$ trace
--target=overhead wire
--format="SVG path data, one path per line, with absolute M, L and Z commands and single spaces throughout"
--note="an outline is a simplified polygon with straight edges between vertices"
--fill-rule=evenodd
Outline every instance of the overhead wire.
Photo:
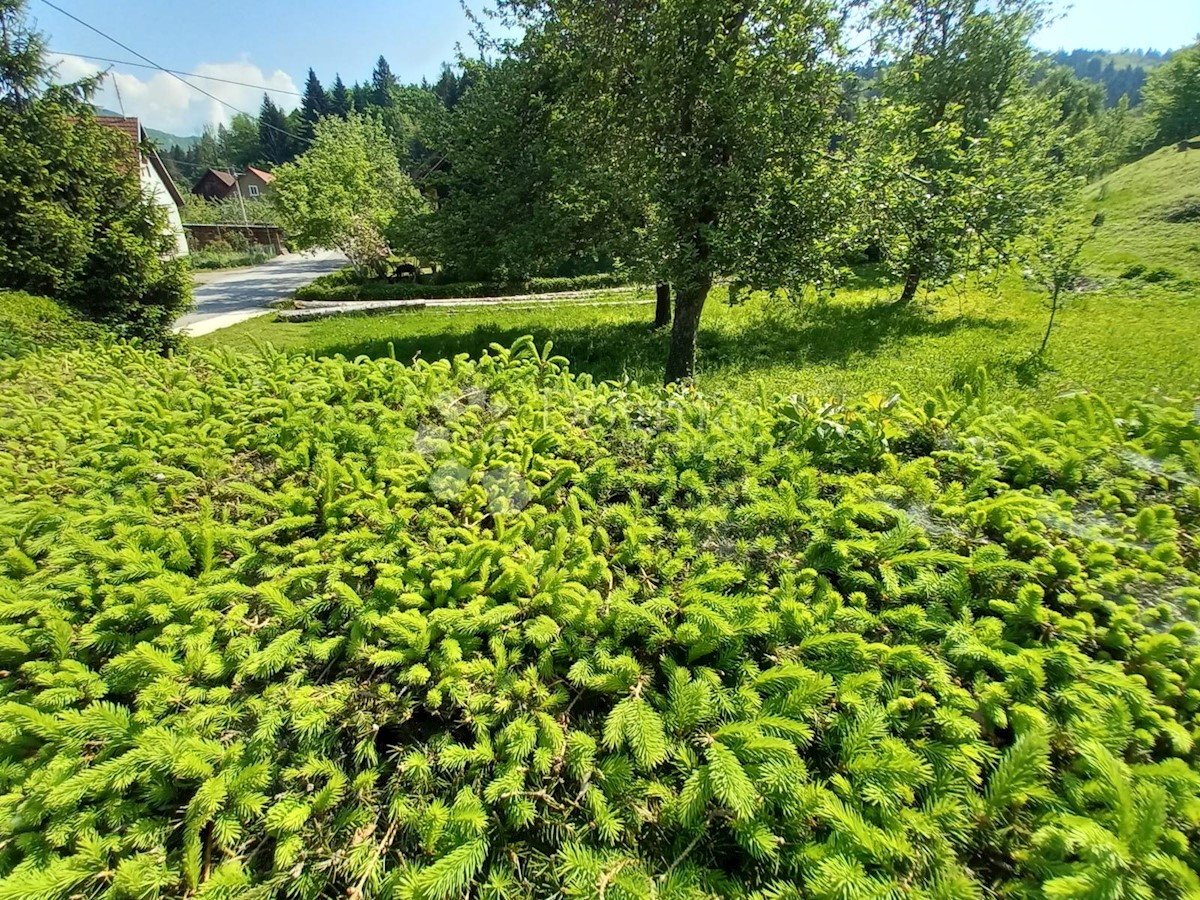
M 178 70 L 162 69 L 153 65 L 126 60 L 122 60 L 90 54 L 74 53 L 53 49 L 49 52 L 64 56 L 72 56 L 89 60 L 119 65 L 162 71 L 172 75 L 191 77 L 259 90 L 269 93 L 275 93 L 298 97 L 304 97 L 301 92 L 248 83 L 216 76 L 206 75 Z
M 167 74 L 196 91 L 239 114 L 251 116 L 246 112 L 187 80 L 175 72 L 168 69 L 114 37 L 69 12 L 50 0 L 40 0 L 46 5 L 145 62 L 151 67 Z M 312 140 L 295 134 L 265 122 L 259 123 L 271 130 L 303 143 L 311 144 Z

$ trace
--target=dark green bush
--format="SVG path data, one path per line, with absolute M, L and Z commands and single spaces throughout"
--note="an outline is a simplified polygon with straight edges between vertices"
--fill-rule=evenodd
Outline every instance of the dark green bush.
M 1193 617 L 1200 604 L 1200 426 L 1189 406 L 1139 404 L 1119 411 L 1082 396 L 1051 410 L 988 409 L 978 377 L 962 399 L 875 399 L 843 407 L 788 398 L 745 403 L 623 383 L 596 385 L 526 339 L 481 358 L 414 363 L 212 353 L 164 359 L 126 346 L 25 357 L 0 377 L 0 898 L 462 898 L 926 898 L 1196 897 L 1200 841 L 1200 656 Z
M 162 212 L 142 192 L 134 150 L 127 136 L 95 123 L 91 108 L 56 88 L 18 108 L 6 105 L 0 118 L 0 259 L 0 287 L 54 297 L 121 336 L 156 342 L 166 339 L 171 325 L 189 304 L 190 287 L 184 262 L 170 258 L 176 246 Z
M 502 284 L 479 282 L 466 282 L 431 284 L 362 280 L 349 268 L 318 279 L 295 293 L 296 300 L 324 301 L 445 299 L 553 293 L 624 287 L 629 284 L 628 276 L 612 274 L 579 276 L 570 278 L 539 278 L 520 283 Z

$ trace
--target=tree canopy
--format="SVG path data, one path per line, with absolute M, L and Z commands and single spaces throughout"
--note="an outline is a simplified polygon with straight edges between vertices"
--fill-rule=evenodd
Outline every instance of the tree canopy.
M 911 300 L 922 282 L 942 283 L 952 275 L 1004 262 L 1016 241 L 1064 187 L 1062 147 L 1057 137 L 1062 117 L 1061 104 L 1049 93 L 1033 91 L 1033 56 L 1030 40 L 1046 12 L 1043 0 L 911 0 L 876 5 L 871 17 L 880 72 L 862 106 L 860 161 L 868 204 L 862 207 L 884 259 L 903 280 L 902 303 Z
M 345 252 L 355 266 L 365 271 L 377 267 L 388 258 L 391 248 L 388 240 L 394 240 L 405 220 L 421 213 L 426 205 L 410 179 L 401 171 L 389 138 L 378 118 L 351 113 L 346 119 L 330 116 L 317 123 L 312 145 L 293 162 L 276 168 L 272 197 L 291 240 L 300 248 L 335 247 Z
M 1194 44 L 1172 55 L 1170 59 L 1150 74 L 1144 92 L 1147 116 L 1154 130 L 1156 146 L 1200 137 L 1200 40 Z
M 667 370 L 668 381 L 689 378 L 694 370 L 697 333 L 705 300 L 716 277 L 725 276 L 755 287 L 778 287 L 825 280 L 845 216 L 847 192 L 840 187 L 839 165 L 826 153 L 836 129 L 840 19 L 833 3 L 822 0 L 765 0 L 706 2 L 675 0 L 654 4 L 623 0 L 601 6 L 581 0 L 513 0 L 502 5 L 529 29 L 517 55 L 548 54 L 575 72 L 562 112 L 583 154 L 595 156 L 647 218 L 631 248 L 641 264 L 675 286 L 676 305 Z

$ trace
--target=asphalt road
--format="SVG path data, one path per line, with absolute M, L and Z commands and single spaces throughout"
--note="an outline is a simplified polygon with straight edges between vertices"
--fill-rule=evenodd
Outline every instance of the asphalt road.
M 321 251 L 313 255 L 294 254 L 283 256 L 254 267 L 220 272 L 198 274 L 193 292 L 195 307 L 193 311 L 177 320 L 173 330 L 194 336 L 205 334 L 269 312 L 268 305 L 274 301 L 288 297 L 298 288 L 311 282 L 320 276 L 337 270 L 346 264 L 345 256 L 333 251 Z

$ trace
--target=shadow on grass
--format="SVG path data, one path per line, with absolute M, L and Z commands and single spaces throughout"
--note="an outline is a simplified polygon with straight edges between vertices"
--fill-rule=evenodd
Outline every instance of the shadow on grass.
M 750 369 L 814 364 L 848 367 L 858 358 L 875 356 L 908 340 L 949 335 L 962 330 L 1012 331 L 1017 324 L 1006 319 L 972 315 L 936 319 L 918 305 L 899 306 L 889 303 L 848 305 L 830 304 L 795 309 L 776 317 L 758 313 L 739 323 L 723 318 L 700 329 L 699 352 L 701 370 Z M 416 357 L 432 360 L 466 353 L 476 357 L 494 343 L 508 347 L 523 335 L 532 334 L 538 346 L 553 340 L 554 352 L 570 359 L 573 371 L 586 372 L 601 380 L 619 379 L 626 375 L 643 382 L 659 380 L 667 355 L 668 329 L 652 330 L 647 310 L 645 319 L 626 322 L 581 322 L 568 319 L 550 325 L 544 321 L 513 325 L 480 325 L 469 331 L 440 331 L 434 321 L 425 332 L 388 336 L 386 319 L 379 322 L 379 336 L 312 348 L 317 355 L 341 355 L 347 358 L 388 356 L 393 346 L 396 359 L 406 362 Z M 716 296 L 709 301 L 709 309 L 718 302 Z

